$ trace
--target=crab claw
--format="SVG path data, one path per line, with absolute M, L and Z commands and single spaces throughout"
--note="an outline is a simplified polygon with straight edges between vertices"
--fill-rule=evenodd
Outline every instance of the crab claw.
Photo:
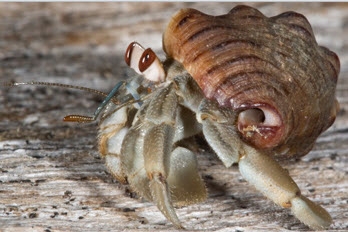
M 256 187 L 256 189 L 263 193 L 267 197 L 282 207 L 291 209 L 294 215 L 301 221 L 313 229 L 323 229 L 329 227 L 332 222 L 331 216 L 325 209 L 311 201 L 303 195 L 302 197 L 300 190 L 294 180 L 289 176 L 288 172 L 284 169 L 268 155 L 258 151 L 250 146 L 244 146 L 239 163 L 239 168 L 242 175 L 247 181 Z
M 236 131 L 236 127 L 234 123 L 237 117 L 236 113 L 229 109 L 220 108 L 217 103 L 207 100 L 203 100 L 200 106 L 197 116 L 197 120 L 201 122 L 203 126 L 203 132 L 208 142 L 215 151 L 226 167 L 238 162 L 240 171 L 243 177 L 258 190 L 278 205 L 285 208 L 290 208 L 296 217 L 305 224 L 314 229 L 321 229 L 329 227 L 332 221 L 331 217 L 327 211 L 314 203 L 302 195 L 297 185 L 289 175 L 287 171 L 280 166 L 268 153 L 256 149 L 242 141 Z

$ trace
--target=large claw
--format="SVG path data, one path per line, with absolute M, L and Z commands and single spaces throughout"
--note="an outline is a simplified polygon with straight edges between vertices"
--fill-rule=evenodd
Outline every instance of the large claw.
M 239 162 L 239 169 L 244 178 L 266 196 L 277 204 L 285 208 L 290 208 L 296 217 L 305 224 L 314 229 L 323 229 L 329 227 L 332 222 L 331 216 L 325 209 L 306 198 L 307 197 L 302 196 L 300 190 L 294 180 L 289 176 L 288 172 L 284 169 L 268 155 L 260 152 L 249 146 L 244 146 L 243 153 Z
M 198 119 L 203 124 L 203 132 L 208 142 L 216 152 L 219 157 L 227 167 L 233 163 L 238 161 L 240 171 L 243 177 L 267 197 L 282 207 L 290 208 L 296 217 L 305 224 L 314 229 L 321 229 L 329 227 L 332 220 L 328 212 L 305 197 L 301 195 L 300 190 L 294 180 L 289 176 L 288 172 L 284 169 L 268 154 L 263 151 L 259 151 L 242 141 L 236 132 L 236 128 L 234 124 L 237 114 L 227 109 L 222 109 L 215 103 L 208 100 L 203 100 L 200 106 L 200 110 L 197 115 Z

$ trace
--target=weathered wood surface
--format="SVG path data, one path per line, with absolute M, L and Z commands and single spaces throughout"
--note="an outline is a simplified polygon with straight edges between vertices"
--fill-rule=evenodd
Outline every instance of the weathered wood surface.
M 71 90 L 42 87 L 22 86 L 17 88 L 0 88 L 0 231 L 108 231 L 131 230 L 174 230 L 171 224 L 167 221 L 153 204 L 135 198 L 126 187 L 116 182 L 107 172 L 98 154 L 96 144 L 97 124 L 71 124 L 62 122 L 62 117 L 68 114 L 91 114 L 101 101 L 100 97 Z M 85 86 L 107 91 L 121 78 L 126 77 L 126 69 L 123 60 L 123 52 L 130 41 L 136 40 L 158 52 L 161 50 L 161 33 L 172 14 L 182 7 L 193 7 L 211 14 L 224 14 L 236 4 L 228 3 L 76 3 L 72 4 L 60 3 L 0 3 L 0 81 L 47 81 Z M 319 43 L 338 53 L 341 59 L 342 67 L 337 89 L 337 95 L 341 105 L 341 110 L 334 125 L 319 138 L 312 152 L 301 160 L 282 163 L 297 182 L 305 195 L 324 206 L 334 218 L 333 230 L 348 231 L 348 141 L 348 4 L 304 3 L 283 4 L 263 3 L 249 3 L 270 16 L 289 10 L 297 11 L 307 16 L 313 27 Z M 292 216 L 289 210 L 281 209 L 269 201 L 242 179 L 236 166 L 226 170 L 213 154 L 207 152 L 198 155 L 201 172 L 209 190 L 209 199 L 204 203 L 178 209 L 178 216 L 188 230 L 229 231 L 280 231 L 309 229 Z

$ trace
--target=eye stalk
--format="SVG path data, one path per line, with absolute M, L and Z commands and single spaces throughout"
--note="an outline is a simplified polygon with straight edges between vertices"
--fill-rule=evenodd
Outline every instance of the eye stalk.
M 132 42 L 128 47 L 125 54 L 125 61 L 129 67 L 133 69 L 138 73 L 144 75 L 145 78 L 153 82 L 163 82 L 165 79 L 165 72 L 161 62 L 157 56 L 151 48 L 144 49 L 141 45 L 136 42 Z

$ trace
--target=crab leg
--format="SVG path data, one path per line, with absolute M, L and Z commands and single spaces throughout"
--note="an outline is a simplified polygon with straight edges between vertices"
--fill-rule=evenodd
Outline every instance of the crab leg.
M 124 163 L 127 179 L 133 189 L 141 195 L 149 200 L 153 200 L 164 215 L 178 228 L 183 228 L 176 214 L 172 203 L 170 190 L 167 182 L 167 178 L 169 174 L 171 156 L 175 133 L 175 121 L 177 106 L 177 98 L 174 89 L 170 85 L 156 92 L 149 102 L 145 102 L 136 116 L 135 123 L 125 137 L 122 146 L 121 155 L 121 159 Z
M 328 227 L 331 223 L 331 218 L 327 211 L 300 194 L 300 190 L 295 182 L 289 175 L 287 171 L 280 166 L 277 162 L 273 160 L 269 154 L 259 151 L 248 145 L 240 139 L 235 130 L 236 130 L 233 122 L 236 118 L 236 113 L 230 110 L 219 108 L 217 104 L 208 100 L 203 100 L 199 108 L 197 119 L 203 124 L 203 132 L 208 142 L 215 151 L 227 168 L 233 163 L 238 162 L 240 171 L 242 175 L 248 182 L 252 184 L 262 193 L 281 207 L 290 208 L 296 217 L 305 224 L 314 229 L 320 229 Z
M 175 212 L 173 205 L 183 206 L 202 201 L 206 199 L 206 191 L 205 186 L 198 172 L 196 157 L 194 153 L 187 149 L 176 145 L 176 142 L 200 132 L 202 127 L 194 122 L 194 113 L 179 104 L 174 85 L 171 84 L 155 92 L 151 98 L 144 103 L 135 116 L 132 126 L 123 139 L 120 158 L 126 178 L 132 189 L 141 196 L 156 203 L 161 212 L 178 228 L 183 228 Z M 187 126 L 188 122 L 192 125 Z
M 149 185 L 152 197 L 157 206 L 166 217 L 178 228 L 182 228 L 181 224 L 176 214 L 172 203 L 170 191 L 166 180 L 169 172 L 170 162 L 170 157 L 173 140 L 175 131 L 173 125 L 169 125 L 165 123 L 158 125 L 154 126 L 146 133 L 144 141 L 144 159 L 145 169 L 148 177 L 150 181 Z

